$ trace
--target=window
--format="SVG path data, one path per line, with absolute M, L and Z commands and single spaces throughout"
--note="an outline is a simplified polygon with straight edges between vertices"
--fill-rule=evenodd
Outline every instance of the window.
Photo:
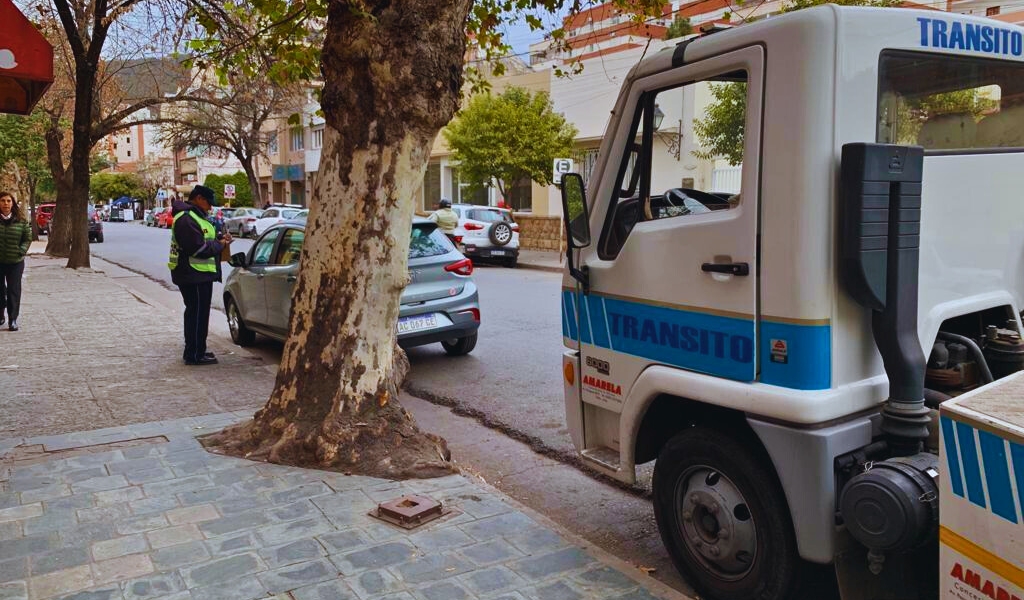
M 265 266 L 269 264 L 275 244 L 280 234 L 280 230 L 274 229 L 267 233 L 254 247 L 252 253 L 252 259 L 249 263 L 255 266 Z
M 511 214 L 507 211 L 494 209 L 490 210 L 475 209 L 467 211 L 467 219 L 490 223 L 501 221 L 512 222 Z
M 131 143 L 131 139 L 130 136 L 126 136 L 126 143 Z
M 429 257 L 443 255 L 455 249 L 448 237 L 436 227 L 426 226 L 413 226 L 411 233 L 409 255 L 409 259 Z
M 299 209 L 284 209 L 282 212 L 282 217 L 286 219 L 292 219 L 301 212 Z
M 291 130 L 290 139 L 290 149 L 293 151 L 299 151 L 304 149 L 303 130 L 297 128 Z
M 882 143 L 919 144 L 927 151 L 945 151 L 1006 148 L 1024 149 L 1024 64 L 983 58 L 898 51 L 885 51 L 880 58 L 880 74 L 877 141 Z M 980 50 L 982 43 L 980 29 L 968 24 L 964 39 L 977 41 Z
M 617 255 L 634 226 L 640 222 L 667 218 L 696 217 L 718 211 L 729 210 L 739 205 L 741 195 L 699 189 L 694 185 L 691 174 L 683 170 L 671 147 L 676 131 L 685 95 L 710 96 L 720 102 L 731 102 L 736 108 L 734 143 L 742 148 L 743 129 L 747 119 L 746 105 L 747 87 L 747 72 L 739 71 L 680 86 L 647 92 L 641 98 L 632 122 L 632 142 L 620 160 L 614 199 L 607 217 L 598 250 L 601 258 L 610 259 Z
M 126 151 L 127 157 L 131 157 L 131 150 L 128 150 Z
M 262 218 L 276 218 L 280 215 L 278 209 L 269 209 L 263 213 Z
M 283 236 L 279 247 L 275 264 L 280 265 L 287 265 L 298 264 L 304 239 L 304 231 L 296 229 L 289 229 Z
M 986 16 L 992 16 L 999 15 L 1000 13 L 1000 8 L 999 6 L 995 6 L 993 7 L 988 7 L 986 10 Z
M 312 130 L 311 135 L 311 149 L 321 149 L 323 145 L 323 140 L 324 128 L 320 128 Z
M 278 143 L 278 137 L 276 132 L 272 132 L 268 137 L 267 147 L 268 149 L 268 153 L 272 155 L 278 154 L 279 150 Z

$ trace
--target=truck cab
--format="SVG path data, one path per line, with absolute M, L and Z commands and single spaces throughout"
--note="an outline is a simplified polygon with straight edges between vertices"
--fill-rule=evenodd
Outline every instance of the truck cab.
M 937 404 L 1024 367 L 1019 318 L 1024 286 L 1024 29 L 983 18 L 934 11 L 825 5 L 681 42 L 638 63 L 622 87 L 592 173 L 564 178 L 563 199 L 570 250 L 562 293 L 566 417 L 573 441 L 587 466 L 626 483 L 635 482 L 637 465 L 654 461 L 653 502 L 661 536 L 676 565 L 705 598 L 792 598 L 807 563 L 835 565 L 843 598 L 881 598 L 907 584 L 907 569 L 935 567 L 922 557 L 936 547 Z M 701 188 L 655 140 L 659 109 L 699 101 L 720 86 L 742 142 L 741 190 L 736 194 Z M 914 583 L 909 593 L 931 598 L 935 588 Z

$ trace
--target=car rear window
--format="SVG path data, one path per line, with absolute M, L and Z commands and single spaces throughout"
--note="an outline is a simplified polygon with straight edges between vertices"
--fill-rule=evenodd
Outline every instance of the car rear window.
M 473 220 L 491 223 L 500 221 L 511 222 L 511 217 L 505 211 L 493 210 L 482 210 L 478 209 L 476 210 L 467 211 L 467 218 Z
M 436 227 L 430 226 L 413 226 L 411 234 L 409 256 L 410 259 L 442 255 L 452 251 L 454 247 L 448 237 Z
M 299 210 L 295 209 L 286 209 L 282 211 L 282 216 L 286 219 L 290 219 L 300 212 Z

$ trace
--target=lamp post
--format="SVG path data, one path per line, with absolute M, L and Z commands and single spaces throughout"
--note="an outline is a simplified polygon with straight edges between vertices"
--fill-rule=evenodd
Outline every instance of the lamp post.
M 665 144 L 669 152 L 677 161 L 680 160 L 681 142 L 682 120 L 678 120 L 678 128 L 676 132 L 661 132 L 660 128 L 664 120 L 665 114 L 656 103 L 654 108 L 654 132 Z

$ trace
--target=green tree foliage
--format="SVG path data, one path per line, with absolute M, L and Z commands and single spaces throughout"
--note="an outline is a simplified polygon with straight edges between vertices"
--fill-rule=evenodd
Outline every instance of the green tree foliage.
M 229 175 L 219 175 L 213 174 L 206 177 L 203 184 L 213 190 L 217 196 L 219 203 L 229 204 L 233 207 L 249 207 L 253 206 L 253 196 L 247 175 L 243 171 L 239 171 Z M 235 184 L 236 195 L 234 199 L 228 199 L 224 197 L 224 184 Z
M 0 115 L 0 170 L 14 182 L 20 200 L 33 202 L 37 193 L 53 192 L 53 180 L 47 164 L 47 153 L 44 135 L 47 125 L 47 116 L 38 109 L 28 116 Z
M 668 40 L 682 37 L 693 34 L 693 27 L 688 17 L 676 16 L 666 32 L 665 39 Z
M 140 200 L 146 198 L 146 189 L 140 177 L 133 173 L 98 173 L 90 176 L 90 193 L 95 203 L 104 203 L 125 196 Z
M 512 86 L 500 95 L 482 94 L 475 96 L 443 132 L 453 152 L 453 159 L 459 163 L 460 176 L 482 187 L 495 180 L 503 198 L 508 199 L 506 189 L 516 181 L 525 176 L 542 185 L 551 184 L 553 159 L 570 155 L 577 129 L 552 109 L 552 103 L 545 92 L 534 93 Z
M 783 12 L 790 12 L 824 4 L 834 4 L 842 6 L 860 6 L 883 7 L 896 7 L 900 5 L 901 0 L 800 0 L 793 0 L 783 6 Z
M 705 107 L 704 118 L 694 121 L 694 131 L 704 150 L 693 152 L 698 158 L 707 159 L 723 158 L 734 166 L 741 164 L 743 159 L 743 141 L 746 111 L 746 94 L 747 86 L 745 82 L 730 82 L 711 85 L 711 93 L 714 100 Z

